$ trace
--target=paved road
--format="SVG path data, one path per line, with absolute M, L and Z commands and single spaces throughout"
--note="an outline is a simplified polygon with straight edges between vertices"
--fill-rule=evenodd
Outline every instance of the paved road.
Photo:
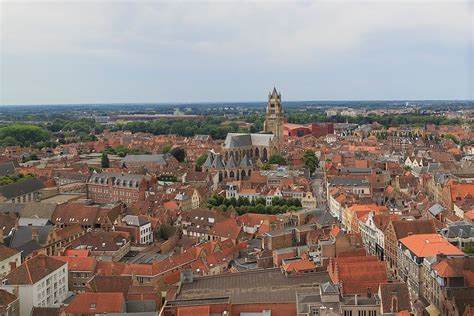
M 313 193 L 316 198 L 317 202 L 317 207 L 323 209 L 328 210 L 328 208 L 326 198 L 326 194 L 324 182 L 324 175 L 322 171 L 316 170 L 316 171 L 313 176 Z

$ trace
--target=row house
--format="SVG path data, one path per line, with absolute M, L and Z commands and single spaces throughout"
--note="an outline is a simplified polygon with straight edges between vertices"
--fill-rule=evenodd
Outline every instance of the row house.
M 355 202 L 356 198 L 353 194 L 347 191 L 342 188 L 333 188 L 328 191 L 328 201 L 329 211 L 333 217 L 337 218 L 338 220 L 342 220 L 343 213 L 346 206 Z
M 384 232 L 391 219 L 391 214 L 375 214 L 374 212 L 370 212 L 359 221 L 359 228 L 363 243 L 369 255 L 374 255 L 378 257 L 382 262 L 384 259 L 384 248 L 385 250 L 384 239 L 385 239 Z
M 470 276 L 474 271 L 474 257 L 466 255 L 462 256 L 447 256 L 443 254 L 437 254 L 436 256 L 425 258 L 423 262 L 422 271 L 422 280 L 425 280 L 422 284 L 422 297 L 438 308 L 438 312 L 443 310 L 442 299 L 443 290 L 456 288 L 465 289 L 474 287 L 474 283 Z
M 387 263 L 388 270 L 391 277 L 396 276 L 396 272 L 398 268 L 397 259 L 398 261 L 398 247 L 399 249 L 398 240 L 408 236 L 420 234 L 436 234 L 437 229 L 433 220 L 391 220 L 384 232 L 384 252 Z
M 448 225 L 447 227 L 442 229 L 440 233 L 446 239 L 452 244 L 460 249 L 474 247 L 474 224 L 464 221 L 458 221 Z
M 342 188 L 360 197 L 370 197 L 371 192 L 370 190 L 370 186 L 369 182 L 365 179 L 354 178 L 344 177 L 335 177 L 327 179 L 327 186 L 328 192 L 333 188 Z M 329 201 L 329 195 L 328 198 Z
M 114 228 L 112 227 L 120 222 L 124 209 L 123 204 L 119 202 L 104 204 L 99 204 L 89 200 L 77 200 L 58 205 L 51 216 L 51 220 L 56 226 L 63 227 L 74 225 L 80 225 L 81 228 L 85 230 L 92 229 L 101 229 L 108 232 Z
M 354 204 L 345 208 L 342 214 L 342 219 L 341 223 L 342 225 L 342 229 L 348 232 L 354 232 L 359 233 L 359 218 L 371 212 L 375 214 L 379 214 L 383 212 L 387 212 L 387 208 L 383 206 L 379 206 L 375 204 Z
M 71 242 L 82 236 L 86 232 L 78 225 L 73 225 L 63 228 L 59 228 L 52 225 L 37 226 L 30 225 L 26 226 L 20 226 L 15 229 L 12 234 L 5 239 L 5 245 L 14 249 L 21 250 L 21 254 L 24 261 L 38 254 L 55 255 L 61 251 Z
M 397 265 L 398 263 L 397 275 L 399 279 L 407 283 L 412 297 L 415 298 L 422 296 L 423 282 L 425 282 L 422 272 L 424 259 L 438 254 L 453 255 L 464 255 L 464 253 L 444 239 L 443 237 L 436 233 L 434 234 L 422 234 L 412 235 L 399 239 L 397 255 Z

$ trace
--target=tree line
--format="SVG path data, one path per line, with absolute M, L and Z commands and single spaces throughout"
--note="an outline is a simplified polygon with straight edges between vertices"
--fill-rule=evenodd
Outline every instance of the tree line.
M 288 199 L 277 197 L 272 198 L 272 205 L 266 205 L 266 199 L 261 197 L 251 200 L 246 197 L 235 198 L 235 197 L 228 198 L 215 194 L 208 199 L 207 204 L 208 208 L 217 207 L 224 211 L 235 211 L 240 215 L 247 213 L 270 214 L 279 214 L 291 211 L 296 211 L 302 207 L 300 200 L 292 198 Z

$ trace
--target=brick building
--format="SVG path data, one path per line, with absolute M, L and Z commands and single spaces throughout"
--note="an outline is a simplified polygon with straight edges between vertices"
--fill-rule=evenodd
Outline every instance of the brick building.
M 89 179 L 87 186 L 87 197 L 94 200 L 95 202 L 104 203 L 121 201 L 128 205 L 134 204 L 135 202 L 145 199 L 146 193 L 155 182 L 154 178 L 149 176 L 141 175 L 118 173 L 101 173 L 99 174 L 93 174 Z

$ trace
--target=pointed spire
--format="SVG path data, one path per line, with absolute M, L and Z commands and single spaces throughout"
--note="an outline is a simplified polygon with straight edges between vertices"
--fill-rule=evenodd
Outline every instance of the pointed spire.
M 238 165 L 237 164 L 233 156 L 234 155 L 231 155 L 226 164 L 226 168 L 234 168 Z
M 246 167 L 250 167 L 252 166 L 252 162 L 250 160 L 247 156 L 248 155 L 244 155 L 244 156 L 241 161 L 239 167 L 246 168 Z
M 275 86 L 274 85 L 273 91 L 272 91 L 270 96 L 272 97 L 270 98 L 279 98 L 280 96 L 280 94 L 277 90 Z
M 216 156 L 213 161 L 212 166 L 212 168 L 219 169 L 224 169 L 224 164 L 223 162 L 220 154 L 216 154 Z
M 207 156 L 207 158 L 203 165 L 203 167 L 207 167 L 208 168 L 212 167 L 213 162 L 214 158 L 213 156 L 214 156 L 212 152 L 210 151 Z

